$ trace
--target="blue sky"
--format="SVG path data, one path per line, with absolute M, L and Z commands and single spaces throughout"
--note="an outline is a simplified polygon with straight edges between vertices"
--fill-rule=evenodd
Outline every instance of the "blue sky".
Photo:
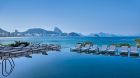
M 140 0 L 0 0 L 0 28 L 2 28 L 9 31 L 15 31 L 13 30 L 17 29 L 20 31 L 24 31 L 29 28 L 43 28 L 48 30 L 52 30 L 56 26 L 63 30 L 65 32 L 72 32 L 70 31 L 79 32 L 85 34 L 103 32 L 116 34 L 129 35 L 136 34 L 140 34 Z

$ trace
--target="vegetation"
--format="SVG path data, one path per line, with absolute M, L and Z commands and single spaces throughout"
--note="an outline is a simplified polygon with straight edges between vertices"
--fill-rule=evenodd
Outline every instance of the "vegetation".
M 140 48 L 140 38 L 139 38 L 135 40 L 137 43 L 137 47 Z
M 135 40 L 139 45 L 140 43 L 140 38 L 139 38 Z
M 121 43 L 119 44 L 111 44 L 116 46 L 118 47 L 125 46 L 126 46 L 130 47 L 131 45 L 127 43 Z
M 80 35 L 74 32 L 72 32 L 68 34 L 70 35 L 68 36 L 80 36 Z
M 137 45 L 138 48 L 140 48 L 140 45 Z
M 27 46 L 31 43 L 27 42 L 15 41 L 15 43 L 9 44 L 8 45 L 13 47 L 17 47 L 23 44 L 25 46 Z
M 93 43 L 91 42 L 83 42 L 82 45 L 83 46 L 90 44 L 88 45 L 93 45 Z

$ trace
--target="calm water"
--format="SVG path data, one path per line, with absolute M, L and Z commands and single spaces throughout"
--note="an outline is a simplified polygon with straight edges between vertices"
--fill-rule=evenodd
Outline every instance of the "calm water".
M 129 43 L 133 45 L 137 44 L 133 41 L 138 37 L 110 38 L 89 38 L 85 37 L 81 38 L 77 37 L 75 38 L 69 37 L 71 38 L 47 38 L 43 37 L 45 38 L 0 38 L 0 42 L 5 44 L 14 42 L 16 40 L 25 41 L 29 41 L 33 43 L 52 43 L 61 44 L 63 47 L 64 48 L 60 51 L 62 52 L 48 52 L 48 55 L 37 54 L 31 55 L 34 57 L 30 58 L 21 57 L 19 58 L 15 58 L 14 61 L 16 65 L 12 73 L 7 77 L 5 78 L 140 78 L 140 58 L 125 57 L 117 56 L 107 56 L 90 54 L 71 52 L 69 51 L 69 47 L 72 47 L 76 42 L 91 41 L 99 45 L 103 44 L 122 43 Z M 1 77 L 4 78 L 6 77 Z
M 82 42 L 89 41 L 95 43 L 93 44 L 103 45 L 101 44 L 106 44 L 121 43 L 130 43 L 128 44 L 134 45 L 136 44 L 135 41 L 136 38 L 140 38 L 140 37 L 112 37 L 110 38 L 106 37 L 100 38 L 86 37 L 17 37 L 13 38 L 15 37 L 12 37 L 8 38 L 0 38 L 0 44 L 4 44 L 13 43 L 15 41 L 26 41 L 34 43 L 47 43 L 60 44 L 65 47 L 69 47 L 73 46 L 78 42 Z

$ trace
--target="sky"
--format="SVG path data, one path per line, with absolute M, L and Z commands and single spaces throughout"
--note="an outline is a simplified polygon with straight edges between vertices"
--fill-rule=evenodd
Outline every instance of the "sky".
M 62 31 L 67 32 L 76 32 L 81 33 L 86 35 L 90 33 L 96 33 L 103 32 L 108 33 L 125 35 L 140 34 L 140 0 L 0 0 L 0 28 L 11 32 L 17 29 L 20 31 L 24 31 L 30 28 L 42 28 L 48 30 L 53 30 L 54 27 L 59 27 Z

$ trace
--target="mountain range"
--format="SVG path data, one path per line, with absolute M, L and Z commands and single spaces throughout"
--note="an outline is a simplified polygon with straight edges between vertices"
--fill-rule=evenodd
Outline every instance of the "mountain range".
M 32 28 L 27 30 L 23 32 L 18 32 L 20 31 L 16 30 L 13 32 L 9 32 L 0 28 L 0 37 L 28 37 L 41 36 L 41 37 L 44 36 L 74 36 L 75 37 L 84 36 L 86 35 L 84 35 L 80 33 L 73 32 L 67 33 L 63 32 L 62 30 L 57 27 L 55 27 L 53 31 L 49 31 L 41 28 Z M 121 37 L 121 35 L 112 34 L 100 32 L 101 33 L 92 33 L 88 35 L 87 36 L 90 37 Z M 140 34 L 136 34 L 138 35 L 133 35 L 136 36 L 140 36 Z
M 99 33 L 95 33 L 97 34 L 92 33 L 88 36 L 95 37 L 119 37 L 119 35 L 114 34 L 110 34 L 101 32 Z
M 62 30 L 61 30 L 57 27 L 55 27 L 53 31 L 49 31 L 41 28 L 32 28 L 27 30 L 23 32 L 19 32 L 18 30 L 15 30 L 15 32 L 9 32 L 0 28 L 0 37 L 26 37 L 39 36 L 80 36 L 80 34 L 74 32 L 68 33 L 63 33 Z

